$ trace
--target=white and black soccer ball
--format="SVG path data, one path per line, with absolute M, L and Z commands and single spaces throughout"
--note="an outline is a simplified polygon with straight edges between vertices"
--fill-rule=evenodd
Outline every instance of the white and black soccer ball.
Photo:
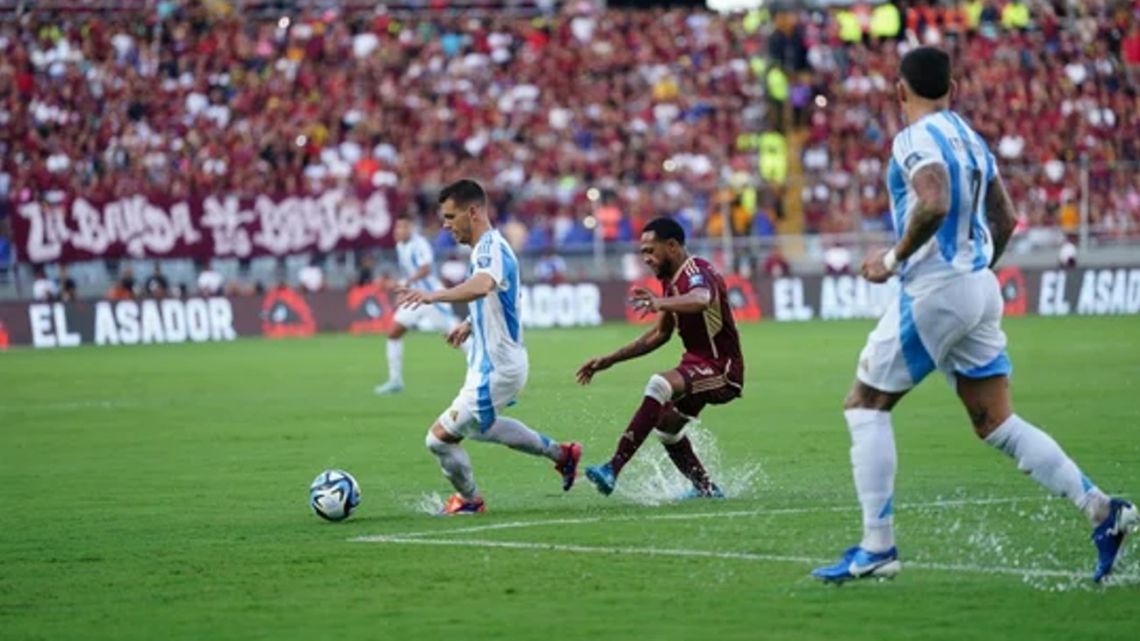
M 357 481 L 347 472 L 337 469 L 330 469 L 324 471 L 315 478 L 310 487 L 309 504 L 318 517 L 331 521 L 340 521 L 348 518 L 359 505 L 361 492 Z

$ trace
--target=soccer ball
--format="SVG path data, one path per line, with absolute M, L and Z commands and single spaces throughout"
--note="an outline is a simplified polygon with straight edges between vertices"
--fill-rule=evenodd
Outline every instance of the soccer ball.
M 330 469 L 324 471 L 315 478 L 310 487 L 309 503 L 316 515 L 330 521 L 340 521 L 348 518 L 360 503 L 360 488 L 355 479 L 346 471 L 335 469 Z

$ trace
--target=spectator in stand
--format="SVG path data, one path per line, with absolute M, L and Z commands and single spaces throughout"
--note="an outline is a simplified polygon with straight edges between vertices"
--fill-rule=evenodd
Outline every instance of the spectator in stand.
M 298 274 L 298 278 L 302 291 L 308 293 L 316 293 L 322 291 L 325 286 L 323 268 L 320 266 L 323 261 L 323 256 L 314 256 L 311 260 L 309 264 L 301 269 Z
M 356 280 L 355 282 L 356 286 L 365 286 L 373 284 L 376 279 L 374 270 L 375 262 L 371 255 L 364 254 L 360 256 Z
M 199 273 L 196 282 L 198 295 L 205 297 L 211 297 L 220 295 L 223 291 L 225 284 L 225 279 L 220 273 L 216 271 L 207 263 L 200 262 L 198 264 Z
M 119 279 L 113 284 L 105 294 L 105 298 L 113 301 L 130 300 L 136 298 L 136 281 L 133 274 L 133 270 L 128 266 L 122 268 Z
M 851 253 L 847 248 L 841 245 L 835 245 L 825 250 L 823 258 L 825 273 L 829 275 L 841 275 L 851 273 Z
M 8 237 L 0 233 L 0 284 L 5 284 L 8 280 L 10 271 L 14 258 L 12 251 L 12 247 Z
M 1065 240 L 1059 249 L 1058 260 L 1058 266 L 1064 269 L 1071 269 L 1076 267 L 1077 263 L 1077 246 L 1070 240 Z
M 167 279 L 161 272 L 160 262 L 156 260 L 152 273 L 145 282 L 144 287 L 144 291 L 147 296 L 154 298 L 162 298 L 166 297 L 169 289 L 169 284 Z
M 70 275 L 66 264 L 60 264 L 58 270 L 58 276 L 57 280 L 59 288 L 59 297 L 62 302 L 73 302 L 78 300 L 77 289 L 77 283 Z
M 770 278 L 774 279 L 786 277 L 791 275 L 791 266 L 778 247 L 774 247 L 772 251 L 765 261 L 763 269 L 765 274 Z
M 540 282 L 556 285 L 566 281 L 567 267 L 565 260 L 555 252 L 554 248 L 548 248 L 544 253 L 542 257 L 535 265 L 534 271 L 536 279 Z
M 33 270 L 33 279 L 32 295 L 34 300 L 39 301 L 56 301 L 59 297 L 59 288 L 57 283 L 53 280 L 47 277 L 45 268 L 41 265 L 36 265 Z

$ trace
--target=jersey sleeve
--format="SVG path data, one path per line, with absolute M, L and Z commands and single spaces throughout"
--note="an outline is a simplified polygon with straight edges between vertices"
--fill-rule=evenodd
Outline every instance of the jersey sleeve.
M 685 268 L 680 276 L 676 281 L 675 288 L 677 295 L 683 295 L 698 289 L 707 289 L 710 293 L 715 294 L 712 275 L 705 266 L 694 261 Z
M 940 149 L 930 134 L 926 131 L 917 127 L 909 127 L 896 136 L 892 145 L 892 156 L 906 175 L 909 181 L 919 169 L 934 164 L 947 165 Z
M 505 287 L 504 276 L 504 269 L 501 249 L 496 242 L 489 242 L 480 244 L 472 254 L 472 276 L 479 273 L 485 273 L 491 276 L 497 287 L 501 289 Z

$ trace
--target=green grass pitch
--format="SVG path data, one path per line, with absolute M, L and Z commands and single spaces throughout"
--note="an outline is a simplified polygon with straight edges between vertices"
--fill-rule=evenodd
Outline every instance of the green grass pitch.
M 869 322 L 743 326 L 748 371 L 744 398 L 706 411 L 699 444 L 733 499 L 660 505 L 664 487 L 678 487 L 657 444 L 650 440 L 622 478 L 617 496 L 603 499 L 584 479 L 567 495 L 547 462 L 484 443 L 468 443 L 489 513 L 461 519 L 432 518 L 422 508 L 449 489 L 423 444 L 426 428 L 453 397 L 463 378 L 461 358 L 434 336 L 410 335 L 406 349 L 408 390 L 399 397 L 376 398 L 371 391 L 384 371 L 383 337 L 322 336 L 316 339 L 39 352 L 19 349 L 0 355 L 0 639 L 978 639 L 1135 639 L 1140 612 L 1140 563 L 1126 557 L 1117 586 L 1088 586 L 1095 555 L 1082 517 L 1064 501 L 1050 498 L 1000 454 L 977 441 L 944 380 L 934 375 L 895 412 L 900 455 L 896 519 L 904 569 L 898 580 L 831 587 L 814 583 L 807 571 L 859 539 L 859 519 L 850 478 L 847 434 L 839 409 Z M 1140 499 L 1140 322 L 1134 318 L 1009 320 L 1015 403 L 1020 414 L 1046 428 L 1104 490 Z M 587 389 L 573 383 L 576 365 L 637 335 L 636 327 L 528 332 L 531 380 L 512 415 L 559 439 L 581 440 L 589 464 L 608 458 L 651 373 L 675 363 L 680 343 L 599 375 Z M 349 469 L 363 485 L 363 505 L 347 523 L 322 523 L 306 507 L 307 483 L 327 466 Z

